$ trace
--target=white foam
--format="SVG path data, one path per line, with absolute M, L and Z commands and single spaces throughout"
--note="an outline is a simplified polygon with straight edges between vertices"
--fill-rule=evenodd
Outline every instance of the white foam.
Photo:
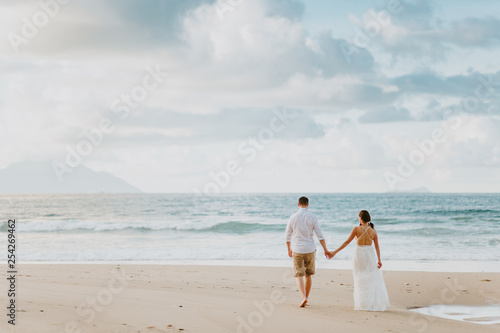
M 123 265 L 184 265 L 217 266 L 236 266 L 259 267 L 291 267 L 291 260 L 176 260 L 128 261 L 116 261 L 112 260 L 110 261 L 21 261 L 19 265 L 26 264 L 79 264 L 114 265 L 118 264 Z M 398 261 L 386 260 L 382 270 L 389 271 L 413 271 L 436 272 L 471 272 L 500 273 L 500 262 L 485 262 L 443 261 L 428 262 L 414 261 Z M 350 270 L 352 267 L 352 261 L 348 260 L 338 260 L 326 261 L 318 260 L 316 266 L 320 269 L 341 269 Z
M 432 305 L 432 306 L 413 309 L 411 311 L 430 316 L 455 320 L 479 324 L 489 325 L 496 324 L 500 324 L 500 305 L 484 306 L 474 306 L 452 305 Z

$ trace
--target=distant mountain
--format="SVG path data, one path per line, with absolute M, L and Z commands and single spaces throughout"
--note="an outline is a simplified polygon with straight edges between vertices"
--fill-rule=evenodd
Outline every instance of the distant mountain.
M 120 178 L 105 172 L 96 172 L 82 165 L 79 166 L 64 174 L 60 182 L 52 166 L 52 161 L 23 161 L 25 162 L 13 163 L 4 169 L 0 170 L 0 193 L 103 193 L 140 193 L 141 191 Z

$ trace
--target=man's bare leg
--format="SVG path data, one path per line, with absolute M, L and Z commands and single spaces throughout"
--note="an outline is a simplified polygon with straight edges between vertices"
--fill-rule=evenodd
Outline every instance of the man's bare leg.
M 305 306 L 307 303 L 307 299 L 306 292 L 305 288 L 304 281 L 303 277 L 297 277 L 297 285 L 303 299 L 300 305 L 300 307 L 305 307 Z M 306 280 L 307 282 L 307 277 Z
M 308 300 L 308 297 L 310 293 L 312 286 L 312 276 L 310 275 L 306 275 L 305 278 L 305 299 Z

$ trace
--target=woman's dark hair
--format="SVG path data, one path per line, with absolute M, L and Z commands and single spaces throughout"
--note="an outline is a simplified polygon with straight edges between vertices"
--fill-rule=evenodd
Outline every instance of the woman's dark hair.
M 365 210 L 361 210 L 359 213 L 359 218 L 360 216 L 361 220 L 368 223 L 370 227 L 374 228 L 375 230 L 374 225 L 371 221 L 371 218 L 369 212 Z

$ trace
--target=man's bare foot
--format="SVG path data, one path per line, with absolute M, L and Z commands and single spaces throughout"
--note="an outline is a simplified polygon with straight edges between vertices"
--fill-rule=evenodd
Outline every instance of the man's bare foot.
M 305 307 L 307 304 L 308 300 L 306 299 L 304 299 L 300 305 L 299 307 Z

